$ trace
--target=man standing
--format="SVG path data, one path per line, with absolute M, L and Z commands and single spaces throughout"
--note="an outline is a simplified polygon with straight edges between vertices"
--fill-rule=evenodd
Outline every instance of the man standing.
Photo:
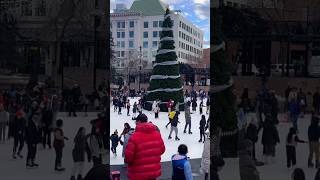
M 315 94 L 314 92 L 313 99 L 313 105 L 315 113 L 319 114 L 320 106 L 320 98 L 319 87 L 317 87 L 317 90 Z
M 177 126 L 179 122 L 180 123 L 178 119 L 178 117 L 180 113 L 181 112 L 177 111 L 176 112 L 171 122 L 171 127 L 168 139 L 171 139 L 172 138 L 171 135 L 174 130 L 175 132 L 175 140 L 179 140 L 177 141 L 181 140 L 178 138 L 178 130 Z
M 131 180 L 151 180 L 161 176 L 161 166 L 160 162 L 161 160 L 161 156 L 165 151 L 165 146 L 160 133 L 157 129 L 155 125 L 151 123 L 148 123 L 148 117 L 144 114 L 139 114 L 136 120 L 136 127 L 135 132 L 131 136 L 126 147 L 125 152 L 125 163 L 128 163 L 128 178 Z
M 184 130 L 184 133 L 186 133 L 186 130 L 189 125 L 189 129 L 188 133 L 191 134 L 192 134 L 191 129 L 191 120 L 190 109 L 190 105 L 189 107 L 187 103 L 185 103 L 185 118 L 186 122 Z

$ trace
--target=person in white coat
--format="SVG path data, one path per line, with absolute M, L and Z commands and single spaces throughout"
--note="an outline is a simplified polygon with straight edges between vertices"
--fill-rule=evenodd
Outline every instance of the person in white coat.
M 209 179 L 210 169 L 210 137 L 209 126 L 205 133 L 205 137 L 206 137 L 204 145 L 204 147 L 202 155 L 201 165 L 200 169 L 200 173 L 205 175 L 205 180 L 207 180 Z

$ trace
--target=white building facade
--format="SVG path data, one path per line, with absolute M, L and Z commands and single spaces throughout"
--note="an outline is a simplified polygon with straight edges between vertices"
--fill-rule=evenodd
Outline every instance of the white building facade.
M 119 68 L 124 68 L 128 66 L 129 61 L 141 60 L 146 62 L 146 66 L 142 68 L 151 69 L 153 61 L 155 61 L 155 56 L 157 52 L 160 39 L 160 34 L 162 30 L 162 25 L 164 18 L 165 9 L 162 7 L 163 14 L 154 15 L 142 12 L 135 12 L 131 10 L 123 11 L 116 11 L 110 14 L 110 29 L 112 34 L 116 59 L 114 67 Z M 203 52 L 203 32 L 192 23 L 185 18 L 178 12 L 174 12 L 171 16 L 174 26 L 173 26 L 175 45 L 179 63 L 180 62 L 190 64 L 196 64 L 201 60 Z M 149 1 L 159 1 L 157 0 L 146 0 Z M 141 52 L 139 51 L 141 46 Z

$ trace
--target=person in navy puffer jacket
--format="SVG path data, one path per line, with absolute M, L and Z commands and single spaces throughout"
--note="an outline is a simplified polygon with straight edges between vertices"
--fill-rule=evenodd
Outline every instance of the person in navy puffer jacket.
M 172 180 L 193 180 L 191 166 L 187 156 L 185 155 L 188 153 L 188 149 L 186 145 L 182 144 L 178 147 L 178 154 L 173 155 L 172 158 L 172 165 L 173 169 Z

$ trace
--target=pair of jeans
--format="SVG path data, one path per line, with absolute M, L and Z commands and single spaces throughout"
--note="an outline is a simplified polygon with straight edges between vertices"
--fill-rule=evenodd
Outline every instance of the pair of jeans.
M 30 144 L 27 144 L 28 149 L 27 158 L 27 164 L 34 163 L 35 157 L 36 157 L 37 149 L 37 144 L 33 143 L 28 143 Z
M 49 128 L 50 127 L 44 127 L 43 130 L 43 135 L 42 139 L 43 137 L 42 141 L 43 140 L 42 142 L 44 149 L 46 145 L 50 146 L 48 147 L 51 148 L 51 132 Z
M 319 142 L 313 141 L 315 142 L 310 141 L 312 142 L 309 142 L 309 155 L 308 159 L 311 163 L 313 159 L 313 155 L 315 155 L 316 162 L 320 161 L 319 160 Z
M 296 150 L 295 146 L 288 146 L 287 144 L 286 148 L 287 164 L 287 166 L 288 168 L 292 166 L 296 165 Z
M 95 167 L 102 164 L 102 159 L 101 154 L 99 157 L 95 156 L 92 157 L 93 163 L 93 167 Z
M 189 126 L 188 130 L 189 128 L 189 134 L 191 131 L 191 120 L 190 122 L 186 122 L 184 130 L 185 132 L 188 126 Z
M 19 145 L 18 153 L 19 155 L 22 150 L 24 146 L 24 136 L 21 134 L 17 134 L 19 135 L 15 135 L 14 138 L 14 142 L 13 153 L 16 154 L 18 146 Z
M 298 116 L 300 115 L 296 114 L 290 113 L 290 119 L 292 123 L 294 129 L 295 128 L 297 131 L 298 129 L 297 122 L 298 124 L 297 120 L 298 122 Z
M 56 157 L 55 162 L 55 168 L 61 167 L 62 156 L 63 154 L 63 148 L 55 148 Z

